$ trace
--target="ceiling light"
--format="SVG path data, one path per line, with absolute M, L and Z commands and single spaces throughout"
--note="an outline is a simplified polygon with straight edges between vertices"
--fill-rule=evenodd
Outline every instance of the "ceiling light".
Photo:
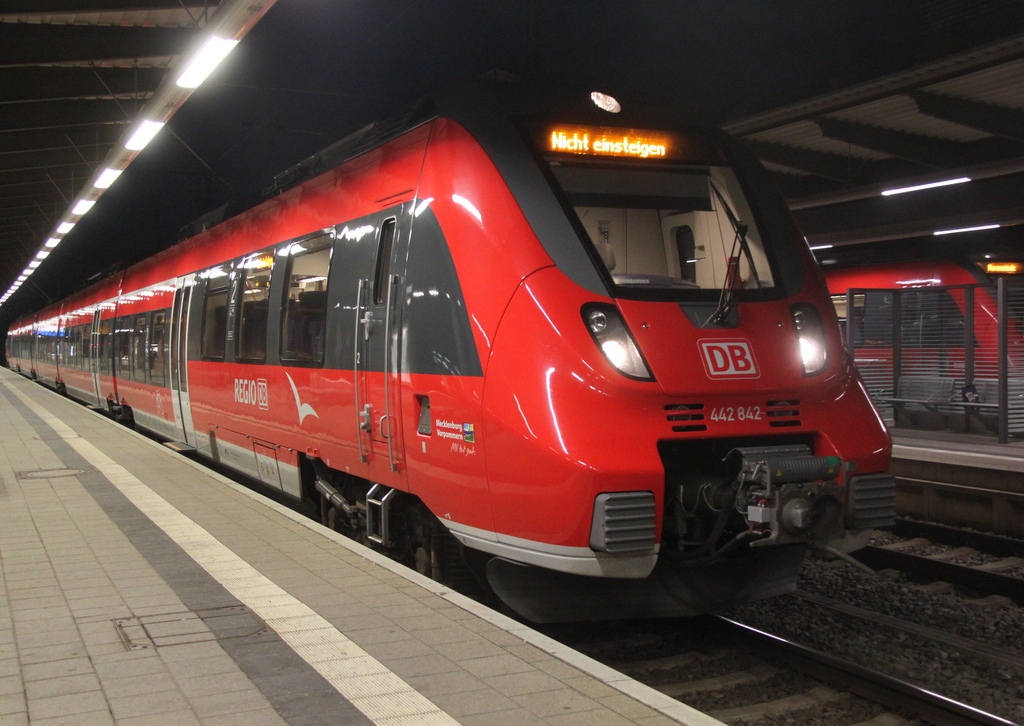
M 34 269 L 40 266 L 42 261 L 38 260 L 33 260 L 28 263 L 28 267 Z
M 613 97 L 599 92 L 591 92 L 591 98 L 595 105 L 604 110 L 613 113 L 619 113 L 621 110 L 621 106 L 617 100 Z
M 212 37 L 208 41 L 178 78 L 176 82 L 179 87 L 186 88 L 197 88 L 238 42 L 237 40 Z
M 92 208 L 96 201 L 88 200 L 80 200 L 77 204 L 72 211 L 72 214 L 79 215 L 84 215 Z
M 996 224 L 990 224 L 992 225 L 987 225 L 965 228 L 954 229 L 935 231 L 934 234 L 936 236 L 976 231 L 995 229 L 1000 227 L 1002 225 Z
M 45 246 L 49 248 L 54 248 L 60 243 L 61 239 L 53 237 L 55 238 L 50 238 L 46 241 Z
M 831 244 L 823 244 L 825 245 L 811 246 L 810 249 L 813 250 L 831 249 L 834 246 Z
M 57 227 L 57 233 L 64 234 L 68 233 L 76 224 L 72 222 L 65 222 Z
M 37 253 L 36 257 L 41 260 L 44 259 L 49 256 L 50 252 L 45 250 L 41 250 Z
M 919 185 L 906 187 L 887 190 L 881 192 L 882 196 L 888 196 L 910 192 L 934 188 L 964 183 L 971 181 L 967 176 L 959 178 L 942 181 Z
M 17 282 L 22 282 L 27 279 L 28 276 L 23 274 L 17 278 Z
M 122 172 L 122 170 L 106 168 L 97 179 L 94 185 L 97 188 L 104 189 L 109 188 Z
M 125 144 L 125 148 L 132 150 L 141 150 L 147 145 L 164 125 L 164 123 L 147 120 L 146 119 Z

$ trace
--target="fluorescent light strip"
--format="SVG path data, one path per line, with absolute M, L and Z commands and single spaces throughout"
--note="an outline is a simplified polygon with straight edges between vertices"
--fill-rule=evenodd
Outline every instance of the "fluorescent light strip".
M 79 215 L 85 215 L 94 205 L 96 201 L 88 200 L 80 200 L 72 210 L 72 214 Z
M 829 249 L 833 247 L 833 245 L 831 244 L 826 244 L 824 245 L 813 246 L 809 248 L 812 250 L 816 250 Z
M 225 57 L 238 42 L 237 40 L 211 37 L 197 55 L 179 77 L 176 82 L 179 87 L 186 88 L 197 88 Z
M 62 241 L 58 238 L 49 238 L 45 244 L 46 247 L 51 249 L 55 247 Z
M 933 236 L 938 236 L 952 234 L 993 229 L 998 228 L 1002 225 L 999 224 L 990 224 L 992 225 L 987 225 L 965 228 L 946 230 L 935 231 Z
M 94 184 L 95 188 L 104 189 L 109 188 L 114 181 L 119 177 L 123 170 L 105 168 Z
M 165 123 L 145 120 L 138 129 L 125 144 L 125 148 L 129 150 L 141 150 L 148 144 L 164 125 Z
M 65 222 L 57 227 L 56 232 L 60 234 L 65 234 L 69 232 L 76 224 L 72 222 Z
M 913 186 L 887 190 L 881 192 L 881 196 L 888 196 L 911 192 L 964 183 L 971 181 L 969 177 L 963 177 L 954 179 Z

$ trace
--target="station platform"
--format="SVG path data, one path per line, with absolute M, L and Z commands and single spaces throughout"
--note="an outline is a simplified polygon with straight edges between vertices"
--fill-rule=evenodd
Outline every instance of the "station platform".
M 94 412 L 9 371 L 0 369 L 0 725 L 142 726 L 323 724 L 553 726 L 623 724 L 717 726 L 718 722 L 313 522 Z
M 889 430 L 893 440 L 893 458 L 908 461 L 1012 472 L 1024 472 L 1024 441 L 1016 440 L 1001 445 L 994 436 L 956 432 L 918 430 L 899 428 L 894 428 Z

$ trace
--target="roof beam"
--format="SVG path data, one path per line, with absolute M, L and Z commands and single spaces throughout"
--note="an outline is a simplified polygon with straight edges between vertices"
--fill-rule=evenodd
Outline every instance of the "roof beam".
M 29 152 L 43 151 L 70 146 L 87 150 L 96 146 L 113 144 L 119 139 L 124 129 L 119 125 L 108 124 L 82 128 L 58 129 L 33 129 L 4 133 L 0 132 L 0 155 Z
M 13 68 L 0 68 L 0 103 L 81 98 L 102 98 L 121 97 L 137 95 L 145 99 L 156 90 L 166 73 L 166 69 L 148 68 L 26 67 Z
M 180 55 L 197 32 L 190 28 L 170 28 L 4 23 L 0 23 L 0 67 L 20 66 L 59 63 L 120 60 Z
M 1001 106 L 922 91 L 918 91 L 910 94 L 922 114 L 1014 140 L 1024 141 L 1024 111 Z
M 69 101 L 48 101 L 24 104 L 14 104 L 5 106 L 0 117 L 0 131 L 18 131 L 32 129 L 57 129 L 72 128 L 77 126 L 103 124 L 129 124 L 132 120 L 134 109 L 131 101 L 118 102 L 114 100 L 71 100 Z
M 823 117 L 815 120 L 823 135 L 833 139 L 894 156 L 923 165 L 938 168 L 963 164 L 965 154 L 964 145 L 955 142 L 838 119 Z
M 852 168 L 862 165 L 863 159 L 852 160 L 847 157 L 829 153 L 798 148 L 777 143 L 744 138 L 743 143 L 752 149 L 759 158 L 828 179 L 845 183 L 853 177 Z
M 35 15 L 44 15 L 87 12 L 91 13 L 102 12 L 114 12 L 156 10 L 175 10 L 183 8 L 202 9 L 208 6 L 212 9 L 219 5 L 219 0 L 157 0 L 0 0 L 0 15 L 28 14 Z

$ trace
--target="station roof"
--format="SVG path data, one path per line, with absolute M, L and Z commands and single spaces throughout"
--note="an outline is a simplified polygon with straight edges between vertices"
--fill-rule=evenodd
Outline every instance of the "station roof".
M 768 111 L 725 125 L 726 130 L 742 138 L 774 173 L 811 245 L 856 243 L 932 234 L 937 231 L 995 224 L 1014 225 L 1024 221 L 1024 36 L 1017 36 L 924 65 Z M 972 183 L 929 190 L 925 193 L 881 196 L 884 191 L 963 178 L 971 179 Z
M 43 246 L 107 165 L 132 166 L 40 268 L 0 310 L 0 330 L 12 318 L 175 242 L 179 228 L 226 202 L 260 193 L 277 173 L 370 122 L 393 115 L 427 94 L 494 69 L 608 90 L 674 98 L 715 119 L 735 119 L 724 126 L 751 146 L 776 177 L 811 244 L 858 247 L 857 243 L 929 235 L 935 230 L 1024 220 L 1024 34 L 1024 6 L 1005 0 L 919 0 L 904 4 L 862 0 L 839 7 L 801 0 L 763 16 L 756 0 L 718 5 L 642 0 L 625 16 L 615 1 L 596 2 L 586 15 L 540 0 L 444 0 L 281 1 L 232 56 L 235 60 L 187 104 L 173 90 L 175 76 L 202 38 L 230 15 L 235 38 L 248 31 L 275 0 L 0 0 L 0 295 L 46 250 Z M 135 161 L 115 155 L 144 112 L 156 108 L 168 123 L 162 138 Z M 958 177 L 971 177 L 971 184 L 882 198 L 885 189 Z

